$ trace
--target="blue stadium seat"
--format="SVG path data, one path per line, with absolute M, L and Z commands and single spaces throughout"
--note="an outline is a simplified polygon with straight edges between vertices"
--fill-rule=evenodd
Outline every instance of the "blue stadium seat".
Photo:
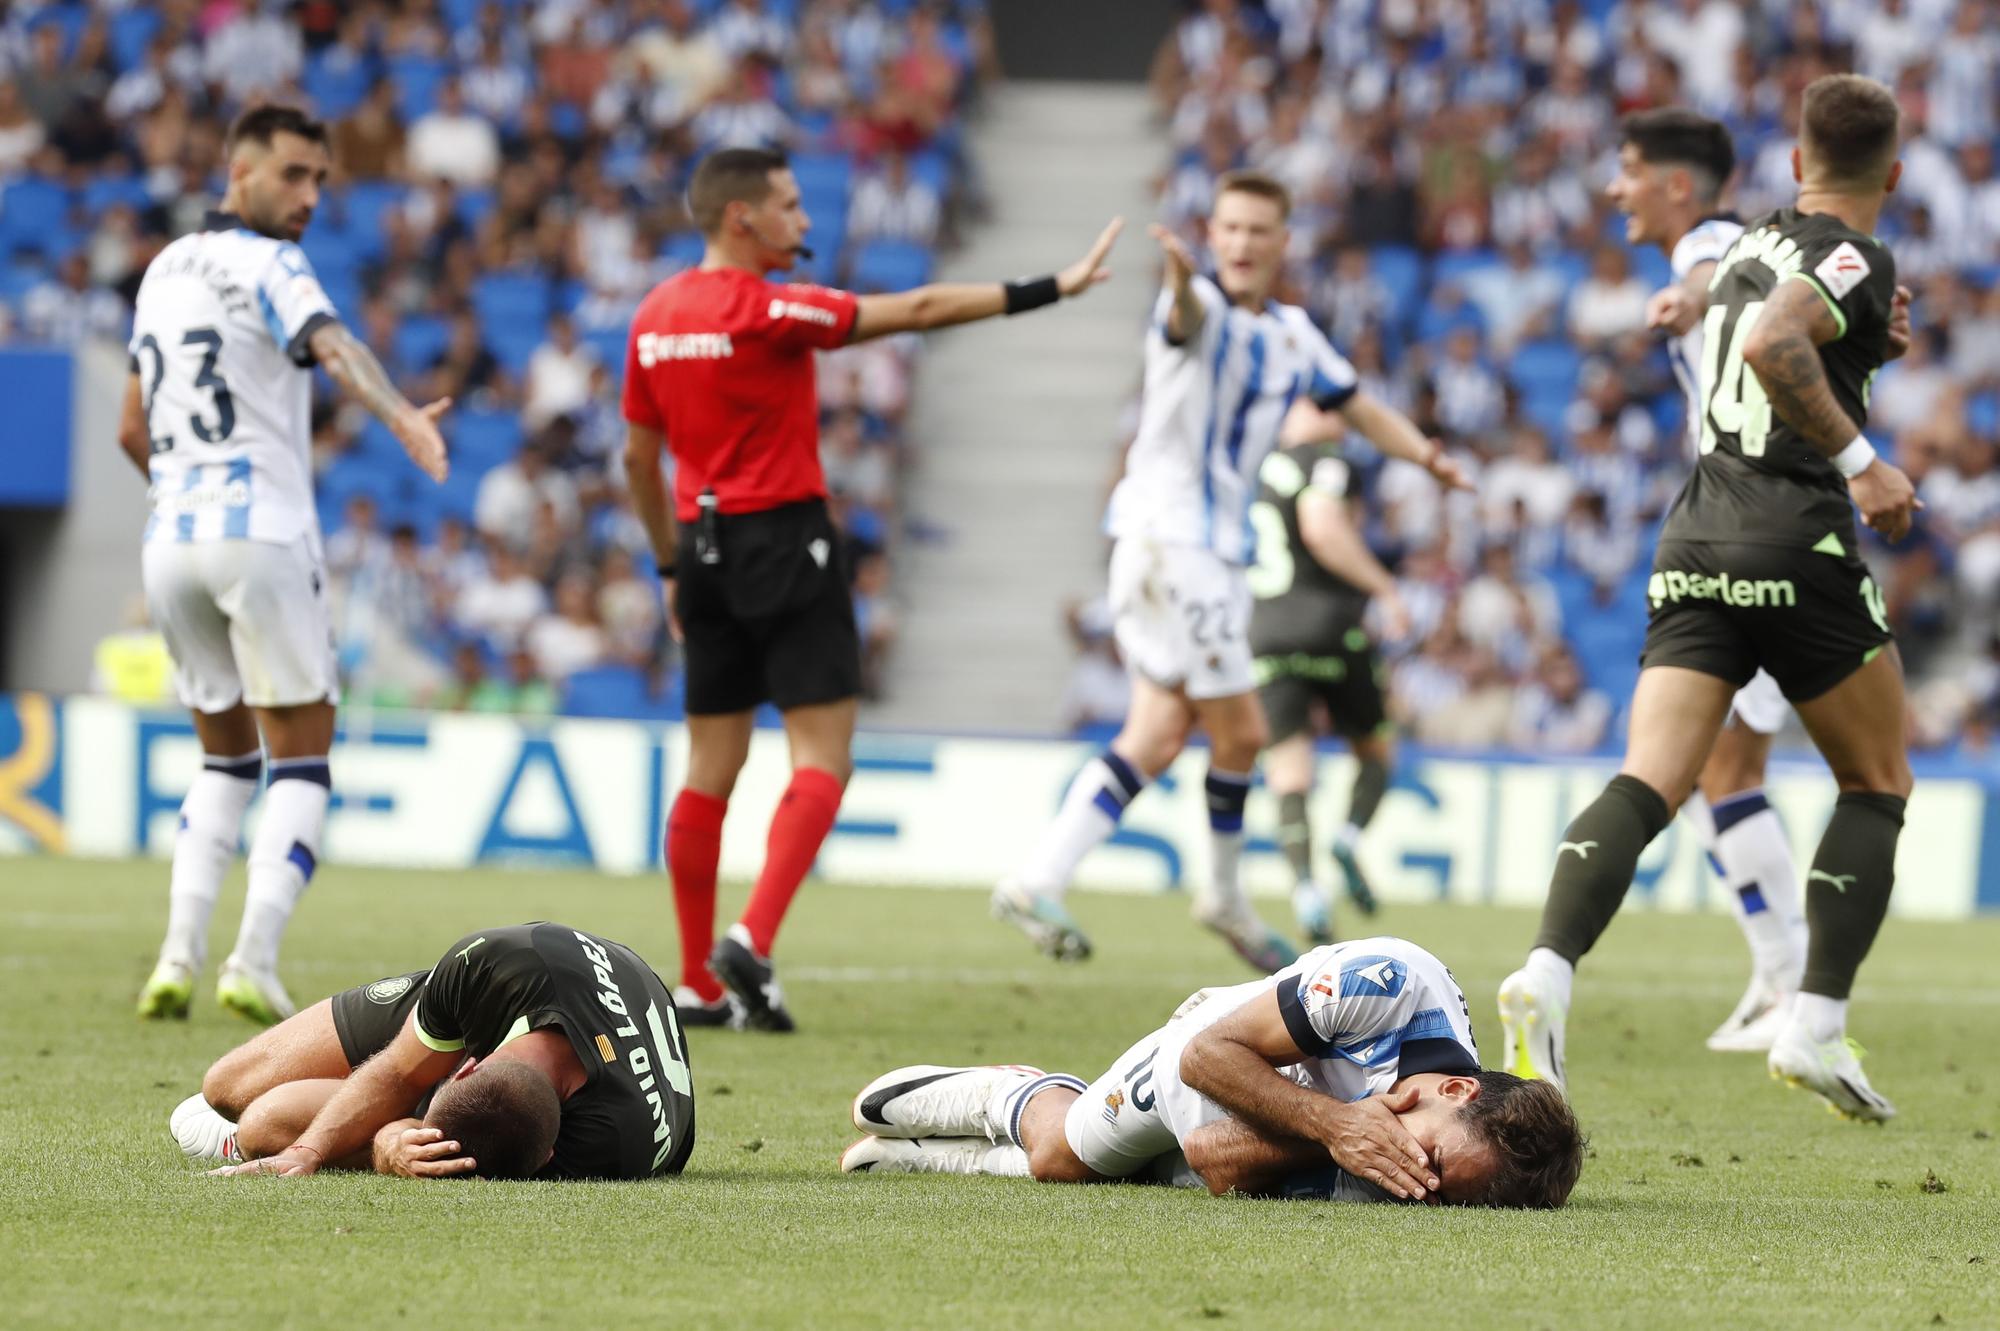
M 72 195 L 68 187 L 56 181 L 38 176 L 28 176 L 17 180 L 0 193 L 0 234 L 10 246 L 24 246 L 46 251 L 50 237 L 67 229 L 68 218 L 72 203 Z
M 472 294 L 473 305 L 481 321 L 489 330 L 496 326 L 518 328 L 531 326 L 538 332 L 547 321 L 551 308 L 550 282 L 539 273 L 519 270 L 502 270 L 485 274 L 475 281 Z
M 356 109 L 365 98 L 375 78 L 375 72 L 369 63 L 323 52 L 308 58 L 301 76 L 301 85 L 319 116 L 329 120 L 344 118 Z
M 1459 282 L 1473 272 L 1500 266 L 1502 261 L 1495 251 L 1484 249 L 1442 252 L 1433 260 L 1431 278 L 1433 285 Z
M 162 20 L 158 9 L 148 5 L 134 5 L 118 11 L 109 19 L 108 44 L 115 66 L 122 73 L 143 63 L 146 51 Z
M 684 266 L 692 266 L 699 263 L 703 255 L 705 243 L 699 232 L 690 230 L 673 233 L 662 242 L 659 253 L 661 257 Z
M 1582 354 L 1568 342 L 1551 339 L 1543 339 L 1526 343 L 1517 349 L 1507 366 L 1508 377 L 1525 397 L 1561 397 L 1566 404 L 1574 395 L 1576 382 L 1582 366 Z
M 1966 410 L 1966 424 L 1974 434 L 1990 439 L 2000 436 L 2000 394 L 1987 390 L 1968 399 Z
M 1406 327 L 1419 307 L 1423 291 L 1423 260 L 1414 248 L 1396 245 L 1376 246 L 1370 253 L 1370 270 L 1387 291 L 1394 305 L 1394 322 Z
M 455 213 L 459 221 L 468 227 L 475 228 L 491 214 L 496 204 L 495 192 L 489 188 L 459 188 L 456 192 L 456 202 Z
M 545 338 L 544 324 L 525 325 L 514 323 L 497 325 L 482 320 L 482 333 L 489 349 L 507 372 L 517 377 L 524 373 L 533 354 Z
M 441 58 L 405 52 L 386 61 L 388 74 L 396 85 L 398 110 L 404 124 L 409 124 L 432 110 L 436 102 L 439 88 L 451 71 L 449 63 Z
M 855 290 L 865 292 L 902 291 L 921 285 L 928 281 L 931 273 L 932 255 L 925 247 L 901 241 L 877 240 L 863 245 L 854 253 L 850 280 Z
M 1656 290 L 1669 284 L 1672 280 L 1671 264 L 1668 256 L 1653 246 L 1628 247 L 1627 254 L 1631 269 L 1650 290 Z
M 627 354 L 628 329 L 622 327 L 584 329 L 579 334 L 579 339 L 611 372 L 614 382 L 621 382 Z
M 408 467 L 406 462 L 357 453 L 338 458 L 321 476 L 316 485 L 318 504 L 323 526 L 329 534 L 343 525 L 346 505 L 356 495 L 365 495 L 375 500 L 379 508 L 385 510 L 402 499 L 402 478 L 399 468 Z
M 606 665 L 576 672 L 564 682 L 559 709 L 563 715 L 578 717 L 666 719 L 665 700 L 652 694 L 643 673 L 634 667 L 623 665 Z
M 950 156 L 934 147 L 910 155 L 907 160 L 908 174 L 912 180 L 929 186 L 941 200 L 949 194 L 954 174 Z
M 853 172 L 851 160 L 843 153 L 810 153 L 791 157 L 791 166 L 803 196 L 835 194 L 844 202 L 851 191 Z
M 316 275 L 323 281 L 328 278 L 354 278 L 361 266 L 361 256 L 355 243 L 345 232 L 326 225 L 316 225 L 308 229 L 300 244 Z
M 381 255 L 386 245 L 384 217 L 404 202 L 407 192 L 401 184 L 387 181 L 357 181 L 348 188 L 345 195 L 344 212 L 345 230 L 362 256 L 371 258 Z
M 151 206 L 152 200 L 143 177 L 135 174 L 121 176 L 109 175 L 92 176 L 83 187 L 80 199 L 85 212 L 94 218 L 113 205 L 122 204 L 142 211 Z
M 523 441 L 523 429 L 517 415 L 508 412 L 465 410 L 455 411 L 446 417 L 444 428 L 454 462 L 461 458 L 482 473 L 492 466 L 510 459 L 519 452 Z
M 60 28 L 64 34 L 62 50 L 65 62 L 74 57 L 79 37 L 91 18 L 89 6 L 78 4 L 48 6 L 35 13 L 27 25 L 31 31 L 50 25 Z
M 398 325 L 394 338 L 393 355 L 406 372 L 419 372 L 429 368 L 444 351 L 449 342 L 450 330 L 448 322 L 439 316 L 417 314 L 408 316 Z

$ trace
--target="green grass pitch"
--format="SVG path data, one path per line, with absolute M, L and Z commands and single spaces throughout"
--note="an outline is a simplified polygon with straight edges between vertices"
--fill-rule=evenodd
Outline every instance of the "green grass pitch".
M 1091 1076 L 1195 988 L 1244 974 L 1171 900 L 1081 896 L 1076 908 L 1100 948 L 1087 965 L 1057 969 L 987 917 L 978 893 L 807 887 L 780 943 L 781 967 L 803 1031 L 794 1037 L 692 1032 L 700 1143 L 684 1178 L 641 1184 L 422 1183 L 367 1177 L 208 1179 L 188 1167 L 165 1132 L 165 1118 L 214 1056 L 250 1033 L 203 994 L 190 1022 L 144 1025 L 130 1011 L 164 921 L 164 865 L 0 860 L 0 1320 L 12 1326 L 270 1327 L 489 1326 L 1127 1327 L 1423 1324 L 1439 1319 L 1505 1327 L 2000 1327 L 1999 919 L 1952 925 L 1890 923 L 1863 977 L 1853 1028 L 1872 1051 L 1869 1072 L 1904 1114 L 1884 1130 L 1847 1124 L 1767 1080 L 1758 1057 L 1708 1054 L 1700 1040 L 1738 996 L 1745 954 L 1728 920 L 1631 914 L 1581 974 L 1570 1040 L 1574 1098 L 1595 1147 L 1570 1208 L 1553 1215 L 1247 1201 L 1133 1186 L 1065 1188 L 1011 1180 L 839 1177 L 849 1097 L 869 1076 L 905 1061 L 1027 1061 Z M 390 873 L 330 868 L 311 890 L 288 940 L 285 977 L 300 1000 L 427 962 L 468 927 L 540 917 L 582 925 L 630 943 L 671 975 L 676 953 L 665 883 L 552 873 Z M 1393 906 L 1378 921 L 1443 955 L 1466 987 L 1488 1061 L 1499 1053 L 1490 995 L 1533 931 L 1520 912 Z M 216 952 L 225 951 L 241 900 L 240 870 L 217 919 Z

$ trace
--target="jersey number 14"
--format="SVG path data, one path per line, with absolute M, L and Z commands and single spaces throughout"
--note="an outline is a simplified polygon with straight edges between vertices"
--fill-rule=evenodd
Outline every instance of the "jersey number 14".
M 1721 435 L 1735 436 L 1741 455 L 1754 458 L 1765 454 L 1772 416 L 1771 406 L 1760 379 L 1744 362 L 1744 348 L 1765 302 L 1755 301 L 1743 304 L 1725 343 L 1724 330 L 1731 310 L 1726 306 L 1711 306 L 1704 317 L 1703 415 L 1699 448 L 1703 455 L 1714 451 Z

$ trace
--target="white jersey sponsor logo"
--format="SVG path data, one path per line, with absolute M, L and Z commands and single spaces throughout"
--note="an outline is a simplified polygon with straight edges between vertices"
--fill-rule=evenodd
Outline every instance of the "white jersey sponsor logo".
M 662 361 L 724 359 L 733 357 L 733 344 L 728 333 L 663 334 L 648 331 L 637 338 L 637 352 L 641 367 L 650 369 Z
M 791 318 L 827 327 L 834 327 L 838 319 L 833 311 L 816 306 L 774 298 L 769 305 L 769 316 L 774 319 Z
M 313 329 L 336 315 L 299 246 L 250 231 L 226 215 L 211 215 L 208 228 L 174 241 L 150 264 L 137 295 L 130 356 L 139 384 L 151 446 L 149 465 L 154 513 L 146 539 L 184 542 L 235 539 L 287 544 L 303 535 L 318 539 L 310 457 L 311 354 L 305 344 Z
M 1338 405 L 1355 391 L 1356 375 L 1301 308 L 1271 302 L 1256 312 L 1232 304 L 1212 280 L 1197 276 L 1192 286 L 1205 314 L 1199 334 L 1176 346 L 1164 331 L 1173 295 L 1162 292 L 1148 339 L 1140 425 L 1105 521 L 1108 534 L 1206 548 L 1232 565 L 1251 563 L 1255 544 L 1248 513 L 1256 494 L 1258 469 L 1275 446 L 1282 423 L 1293 402 L 1305 396 L 1327 406 Z

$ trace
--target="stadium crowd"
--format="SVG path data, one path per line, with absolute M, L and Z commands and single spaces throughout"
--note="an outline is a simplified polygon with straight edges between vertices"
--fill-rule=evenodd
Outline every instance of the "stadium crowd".
M 972 193 L 961 150 L 962 113 L 992 69 L 990 32 L 979 0 L 318 0 L 162 0 L 158 3 L 0 4 L 0 341 L 125 340 L 136 288 L 150 258 L 221 196 L 222 128 L 243 105 L 274 99 L 308 107 L 332 126 L 335 176 L 302 245 L 326 291 L 413 399 L 455 398 L 446 426 L 454 473 L 441 489 L 409 467 L 393 437 L 364 414 L 315 405 L 314 456 L 345 678 L 354 701 L 526 712 L 669 714 L 678 706 L 651 556 L 620 484 L 624 424 L 617 414 L 627 326 L 641 295 L 702 254 L 683 205 L 687 174 L 703 152 L 746 143 L 788 147 L 815 227 L 804 277 L 874 291 L 920 284 Z M 887 594 L 916 343 L 908 337 L 837 351 L 821 361 L 824 460 L 849 552 L 870 683 L 897 626 Z
M 1415 628 L 1392 652 L 1392 710 L 1420 741 L 1581 752 L 1616 745 L 1616 713 L 1629 695 L 1645 620 L 1645 585 L 1658 521 L 1690 466 L 1680 396 L 1660 342 L 1643 328 L 1645 299 L 1667 280 L 1665 255 L 1630 249 L 1603 191 L 1614 170 L 1620 114 L 1663 104 L 1691 105 L 1730 127 L 1739 159 L 1735 206 L 1746 218 L 1791 201 L 1790 156 L 1801 89 L 1820 73 L 1855 68 L 1892 86 L 1906 116 L 1905 177 L 1884 218 L 1884 235 L 1915 298 L 1916 346 L 1875 384 L 1870 432 L 1919 483 L 1927 507 L 1908 542 L 1868 547 L 1913 679 L 1918 742 L 1983 744 L 2000 719 L 2000 467 L 2000 178 L 2000 7 L 1982 0 L 1589 0 L 1195 0 L 1159 50 L 1151 85 L 1175 154 L 1159 185 L 1162 217 L 1198 245 L 1217 175 L 1236 166 L 1262 167 L 1294 192 L 1292 295 L 1329 329 L 1372 392 L 1404 409 L 1477 471 L 1476 490 L 1446 495 L 1416 466 L 1380 459 L 1356 436 L 1370 543 L 1397 571 Z M 1083 657 L 1069 719 L 1090 721 L 1116 702 L 1104 679 L 1105 640 L 1088 613 L 1069 617 Z

